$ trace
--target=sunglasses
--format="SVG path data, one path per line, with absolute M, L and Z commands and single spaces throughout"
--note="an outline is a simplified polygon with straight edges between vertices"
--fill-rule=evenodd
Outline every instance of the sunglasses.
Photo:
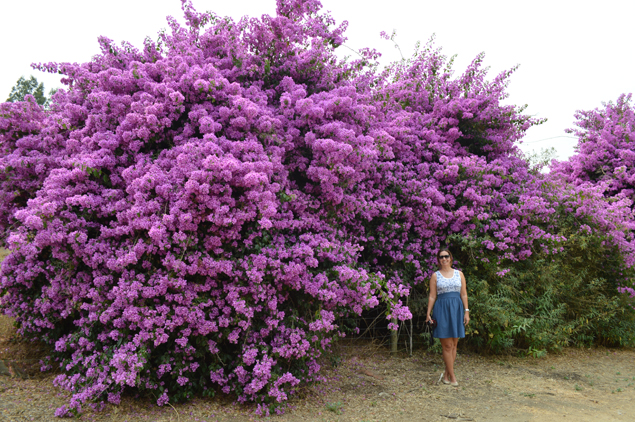
M 441 255 L 440 254 L 439 259 L 449 259 L 450 257 L 450 255 Z

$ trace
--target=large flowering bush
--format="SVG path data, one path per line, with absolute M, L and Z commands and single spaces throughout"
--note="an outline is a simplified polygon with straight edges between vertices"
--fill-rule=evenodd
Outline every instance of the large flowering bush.
M 337 319 L 383 304 L 388 320 L 406 320 L 412 315 L 401 299 L 429 277 L 434 252 L 442 243 L 467 241 L 492 271 L 493 283 L 502 284 L 510 263 L 522 262 L 535 253 L 558 254 L 566 237 L 554 222 L 558 205 L 589 223 L 575 228 L 601 234 L 623 256 L 631 256 L 633 243 L 622 223 L 629 208 L 619 201 L 607 207 L 601 198 L 551 186 L 523 160 L 515 144 L 535 121 L 516 107 L 502 104 L 511 70 L 487 82 L 480 55 L 458 79 L 453 77 L 449 61 L 430 43 L 408 60 L 378 71 L 376 51 L 362 50 L 357 60 L 340 59 L 333 53 L 342 42 L 345 25 L 337 26 L 316 0 L 278 0 L 278 16 L 235 21 L 197 12 L 185 1 L 186 27 L 169 18 L 170 32 L 161 34 L 157 43 L 147 40 L 142 51 L 101 38 L 102 52 L 87 64 L 41 64 L 38 68 L 63 74 L 69 89 L 56 92 L 49 110 L 41 110 L 32 100 L 3 106 L 0 123 L 3 209 L 0 217 L 10 254 L 2 264 L 0 307 L 17 320 L 21 334 L 55 345 L 51 362 L 63 369 L 56 383 L 74 392 L 70 405 L 58 410 L 57 415 L 80 411 L 83 402 L 107 400 L 115 404 L 129 387 L 155 396 L 159 405 L 219 390 L 258 404 L 264 413 L 282 403 L 298 384 L 318 379 L 319 357 L 340 333 Z
M 335 318 L 386 302 L 398 319 L 409 318 L 408 309 L 400 306 L 399 297 L 408 292 L 402 284 L 366 270 L 357 262 L 363 247 L 351 241 L 338 222 L 347 219 L 343 202 L 364 196 L 354 190 L 378 158 L 375 140 L 364 132 L 375 111 L 347 79 L 361 67 L 360 63 L 342 64 L 332 53 L 341 42 L 343 27 L 334 27 L 330 17 L 318 14 L 318 1 L 279 1 L 278 16 L 234 21 L 197 13 L 185 2 L 186 29 L 170 18 L 171 34 L 161 34 L 158 44 L 148 41 L 142 51 L 101 38 L 102 53 L 86 64 L 44 64 L 40 68 L 64 74 L 68 90 L 57 92 L 50 110 L 45 113 L 31 101 L 3 106 L 3 194 L 10 199 L 3 203 L 3 227 L 19 222 L 5 240 L 13 253 L 2 263 L 2 308 L 17 319 L 20 333 L 55 344 L 54 361 L 64 371 L 55 382 L 75 393 L 68 407 L 58 409 L 58 415 L 79 411 L 83 402 L 102 398 L 117 404 L 124 388 L 134 387 L 154 394 L 159 404 L 218 389 L 261 404 L 263 412 L 284 401 L 300 382 L 315 380 L 319 369 L 317 359 L 339 333 Z
M 502 104 L 511 69 L 489 82 L 481 65 L 483 57 L 478 56 L 460 77 L 453 78 L 449 60 L 428 45 L 409 60 L 396 63 L 373 81 L 372 97 L 381 114 L 372 134 L 378 141 L 381 154 L 375 173 L 361 184 L 367 192 L 380 192 L 355 219 L 351 234 L 362 233 L 358 238 L 364 249 L 362 257 L 369 268 L 403 281 L 421 293 L 409 300 L 414 312 L 425 314 L 427 299 L 427 280 L 435 266 L 435 251 L 443 244 L 453 244 L 459 264 L 468 277 L 474 312 L 470 341 L 479 347 L 499 351 L 515 346 L 538 349 L 555 348 L 570 344 L 633 344 L 635 331 L 634 316 L 617 287 L 629 283 L 635 258 L 634 223 L 628 200 L 606 201 L 599 186 L 573 184 L 558 177 L 547 177 L 527 162 L 516 145 L 531 125 L 541 123 L 522 114 L 522 109 Z M 597 299 L 592 306 L 580 306 L 580 297 Z M 542 307 L 536 305 L 539 299 L 550 303 Z M 559 333 L 553 336 L 543 335 L 548 330 Z M 605 264 L 597 268 L 597 260 Z
M 539 168 L 528 169 L 531 177 L 518 179 L 518 172 L 512 177 L 519 182 L 507 197 L 513 205 L 509 211 L 514 220 L 534 234 L 539 232 L 543 235 L 528 243 L 532 236 L 523 235 L 518 239 L 531 259 L 524 259 L 518 253 L 501 255 L 489 242 L 501 238 L 501 231 L 492 231 L 489 222 L 479 221 L 476 228 L 466 236 L 451 235 L 451 242 L 459 248 L 456 254 L 471 282 L 469 288 L 475 316 L 470 327 L 469 339 L 481 348 L 498 351 L 520 345 L 533 353 L 575 344 L 635 345 L 635 316 L 633 309 L 635 270 L 635 220 L 632 209 L 633 190 L 628 178 L 632 165 L 627 161 L 633 149 L 628 140 L 633 134 L 633 113 L 629 97 L 621 96 L 617 104 L 607 104 L 606 109 L 577 113 L 579 130 L 574 131 L 580 138 L 578 153 L 566 162 L 553 162 L 549 174 L 541 174 Z M 508 247 L 507 242 L 498 242 L 497 246 Z

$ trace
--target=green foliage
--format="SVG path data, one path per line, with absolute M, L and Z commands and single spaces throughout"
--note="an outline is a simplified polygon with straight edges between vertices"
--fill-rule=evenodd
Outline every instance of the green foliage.
M 592 227 L 592 222 L 583 220 L 562 208 L 557 211 L 557 233 L 567 239 L 561 242 L 561 252 L 555 254 L 543 251 L 540 247 L 532 248 L 531 258 L 520 261 L 499 260 L 498 255 L 482 247 L 480 243 L 490 235 L 485 235 L 481 238 L 456 235 L 450 236 L 454 254 L 467 278 L 471 313 L 471 321 L 466 332 L 468 343 L 482 351 L 498 353 L 515 348 L 523 349 L 528 356 L 541 357 L 547 351 L 569 346 L 603 345 L 608 346 L 635 346 L 635 311 L 627 296 L 618 292 L 619 280 L 632 279 L 634 270 L 626 267 L 621 252 L 597 232 L 580 230 L 581 225 L 586 224 Z M 502 269 L 510 270 L 503 276 L 499 275 Z
M 327 410 L 332 412 L 338 415 L 342 414 L 342 406 L 343 408 L 342 402 L 338 401 L 339 402 L 330 402 L 325 405 Z
M 535 358 L 541 358 L 546 356 L 547 352 L 546 350 L 539 350 L 534 348 L 530 346 L 528 350 L 526 351 L 526 355 Z
M 44 94 L 45 90 L 43 83 L 38 83 L 37 79 L 32 75 L 28 80 L 23 77 L 20 77 L 11 91 L 6 101 L 9 102 L 13 102 L 24 101 L 24 97 L 29 94 L 34 96 L 37 103 L 41 106 L 47 106 L 49 102 L 49 98 Z M 56 91 L 51 90 L 49 97 Z
M 434 338 L 434 342 L 432 346 L 430 346 L 428 341 L 424 342 L 425 346 L 426 344 L 427 352 L 434 354 L 441 355 L 443 350 L 441 344 L 440 340 L 438 338 Z M 426 336 L 426 341 L 427 339 L 427 334 Z

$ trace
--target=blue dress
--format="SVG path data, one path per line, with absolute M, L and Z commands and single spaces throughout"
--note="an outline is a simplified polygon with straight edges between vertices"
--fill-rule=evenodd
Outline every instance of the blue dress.
M 437 281 L 437 296 L 433 310 L 433 317 L 437 322 L 437 326 L 434 332 L 434 337 L 439 338 L 465 338 L 464 317 L 464 307 L 460 295 L 462 284 L 459 270 L 454 270 L 452 278 L 445 278 L 440 271 L 436 271 Z

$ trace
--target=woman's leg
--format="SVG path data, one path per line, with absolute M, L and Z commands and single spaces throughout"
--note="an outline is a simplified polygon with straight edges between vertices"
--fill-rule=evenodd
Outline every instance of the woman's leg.
M 458 338 L 453 338 L 453 362 L 455 362 L 457 353 Z
M 455 346 L 454 338 L 441 338 L 440 341 L 443 349 L 442 353 L 442 357 L 445 365 L 445 373 L 444 378 L 448 381 L 455 382 L 456 380 L 454 373 Z
M 452 359 L 453 367 L 454 369 L 454 364 L 456 360 L 457 351 L 458 339 L 459 338 L 453 338 L 453 354 Z M 457 379 L 453 379 L 452 382 L 455 382 L 456 380 Z

